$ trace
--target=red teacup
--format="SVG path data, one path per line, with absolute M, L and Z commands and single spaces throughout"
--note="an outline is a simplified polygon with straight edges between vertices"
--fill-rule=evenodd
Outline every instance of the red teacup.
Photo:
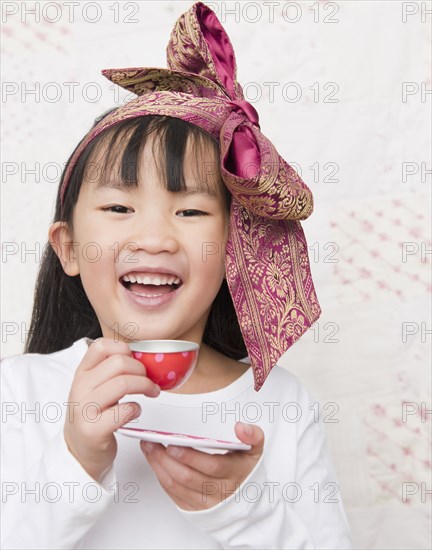
M 159 385 L 162 390 L 169 390 L 180 387 L 190 376 L 196 364 L 199 350 L 199 345 L 193 342 L 178 340 L 142 340 L 144 341 L 132 342 L 128 344 L 135 359 L 139 360 L 146 368 L 147 376 L 154 382 Z

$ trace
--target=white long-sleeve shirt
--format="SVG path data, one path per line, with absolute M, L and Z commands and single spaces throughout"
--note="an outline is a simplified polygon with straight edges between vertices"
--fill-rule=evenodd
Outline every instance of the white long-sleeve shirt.
M 63 431 L 66 414 L 77 414 L 73 404 L 67 402 L 74 373 L 88 348 L 84 337 L 67 349 L 49 354 L 27 354 L 4 359 L 1 364 L 2 389 L 2 452 L 1 456 L 2 496 L 1 536 L 3 549 L 62 549 L 73 548 L 128 549 L 233 548 L 352 549 L 348 526 L 334 470 L 326 447 L 324 426 L 318 418 L 318 408 L 297 378 L 282 368 L 275 366 L 259 393 L 254 391 L 251 368 L 226 388 L 209 393 L 188 395 L 163 392 L 155 399 L 139 395 L 127 396 L 120 402 L 138 401 L 142 408 L 140 418 L 128 425 L 150 429 L 192 434 L 235 441 L 234 424 L 238 420 L 259 425 L 266 435 L 263 456 L 248 477 L 232 495 L 218 505 L 203 511 L 185 511 L 176 506 L 163 490 L 140 449 L 138 440 L 117 434 L 118 452 L 112 467 L 98 484 L 69 452 L 64 440 Z M 97 422 L 97 407 L 89 406 L 86 412 L 87 420 Z M 207 485 L 202 498 L 213 488 Z

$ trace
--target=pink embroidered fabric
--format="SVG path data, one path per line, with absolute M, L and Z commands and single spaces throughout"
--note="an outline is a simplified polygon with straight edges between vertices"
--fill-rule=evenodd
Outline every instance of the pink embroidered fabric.
M 230 40 L 214 12 L 199 1 L 178 19 L 171 34 L 167 49 L 168 68 L 140 68 L 110 69 L 101 71 L 109 80 L 135 93 L 138 97 L 104 117 L 87 135 L 73 155 L 62 185 L 61 198 L 63 203 L 74 164 L 90 142 L 102 132 L 123 120 L 151 114 L 179 118 L 198 126 L 220 140 L 220 167 L 223 180 L 232 196 L 229 236 L 226 248 L 226 265 L 227 281 L 253 370 L 256 390 L 260 389 L 272 368 L 286 351 L 298 340 L 319 317 L 321 312 L 311 275 L 306 239 L 300 221 L 310 216 L 313 210 L 313 194 L 296 172 L 278 153 L 273 145 L 260 131 L 258 112 L 244 98 L 241 86 L 236 79 L 236 60 Z

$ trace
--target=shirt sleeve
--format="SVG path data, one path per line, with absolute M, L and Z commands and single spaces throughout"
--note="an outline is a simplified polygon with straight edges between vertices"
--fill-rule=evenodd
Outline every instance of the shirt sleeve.
M 1 548 L 6 549 L 66 549 L 75 548 L 83 536 L 98 520 L 115 497 L 116 477 L 113 466 L 104 476 L 100 483 L 96 482 L 82 467 L 69 451 L 63 436 L 63 428 L 45 444 L 43 452 L 33 463 L 25 455 L 34 440 L 43 435 L 41 428 L 37 423 L 32 424 L 31 430 L 25 430 L 26 426 L 20 419 L 20 414 L 12 414 L 23 402 L 19 392 L 13 388 L 12 373 L 4 360 L 1 365 L 2 420 L 1 425 L 2 438 L 1 459 L 2 487 L 1 520 Z
M 283 483 L 272 481 L 267 474 L 265 455 L 273 450 L 268 447 L 255 467 L 233 495 L 210 509 L 199 511 L 188 511 L 178 508 L 181 514 L 199 529 L 205 531 L 225 549 L 306 549 L 352 550 L 351 537 L 337 482 L 326 444 L 324 426 L 321 419 L 317 422 L 306 403 L 304 410 L 309 412 L 307 419 L 299 431 L 297 451 L 297 474 L 295 480 L 287 480 Z

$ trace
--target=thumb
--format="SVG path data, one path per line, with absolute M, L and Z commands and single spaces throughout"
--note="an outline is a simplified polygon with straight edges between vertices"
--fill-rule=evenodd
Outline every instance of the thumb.
M 237 422 L 235 426 L 235 432 L 240 441 L 253 447 L 246 453 L 253 455 L 261 455 L 263 450 L 264 443 L 265 437 L 263 430 L 258 426 L 241 422 Z
M 138 417 L 141 413 L 141 407 L 138 403 L 134 402 L 125 402 L 117 404 L 117 418 L 115 419 L 119 425 L 118 428 Z

